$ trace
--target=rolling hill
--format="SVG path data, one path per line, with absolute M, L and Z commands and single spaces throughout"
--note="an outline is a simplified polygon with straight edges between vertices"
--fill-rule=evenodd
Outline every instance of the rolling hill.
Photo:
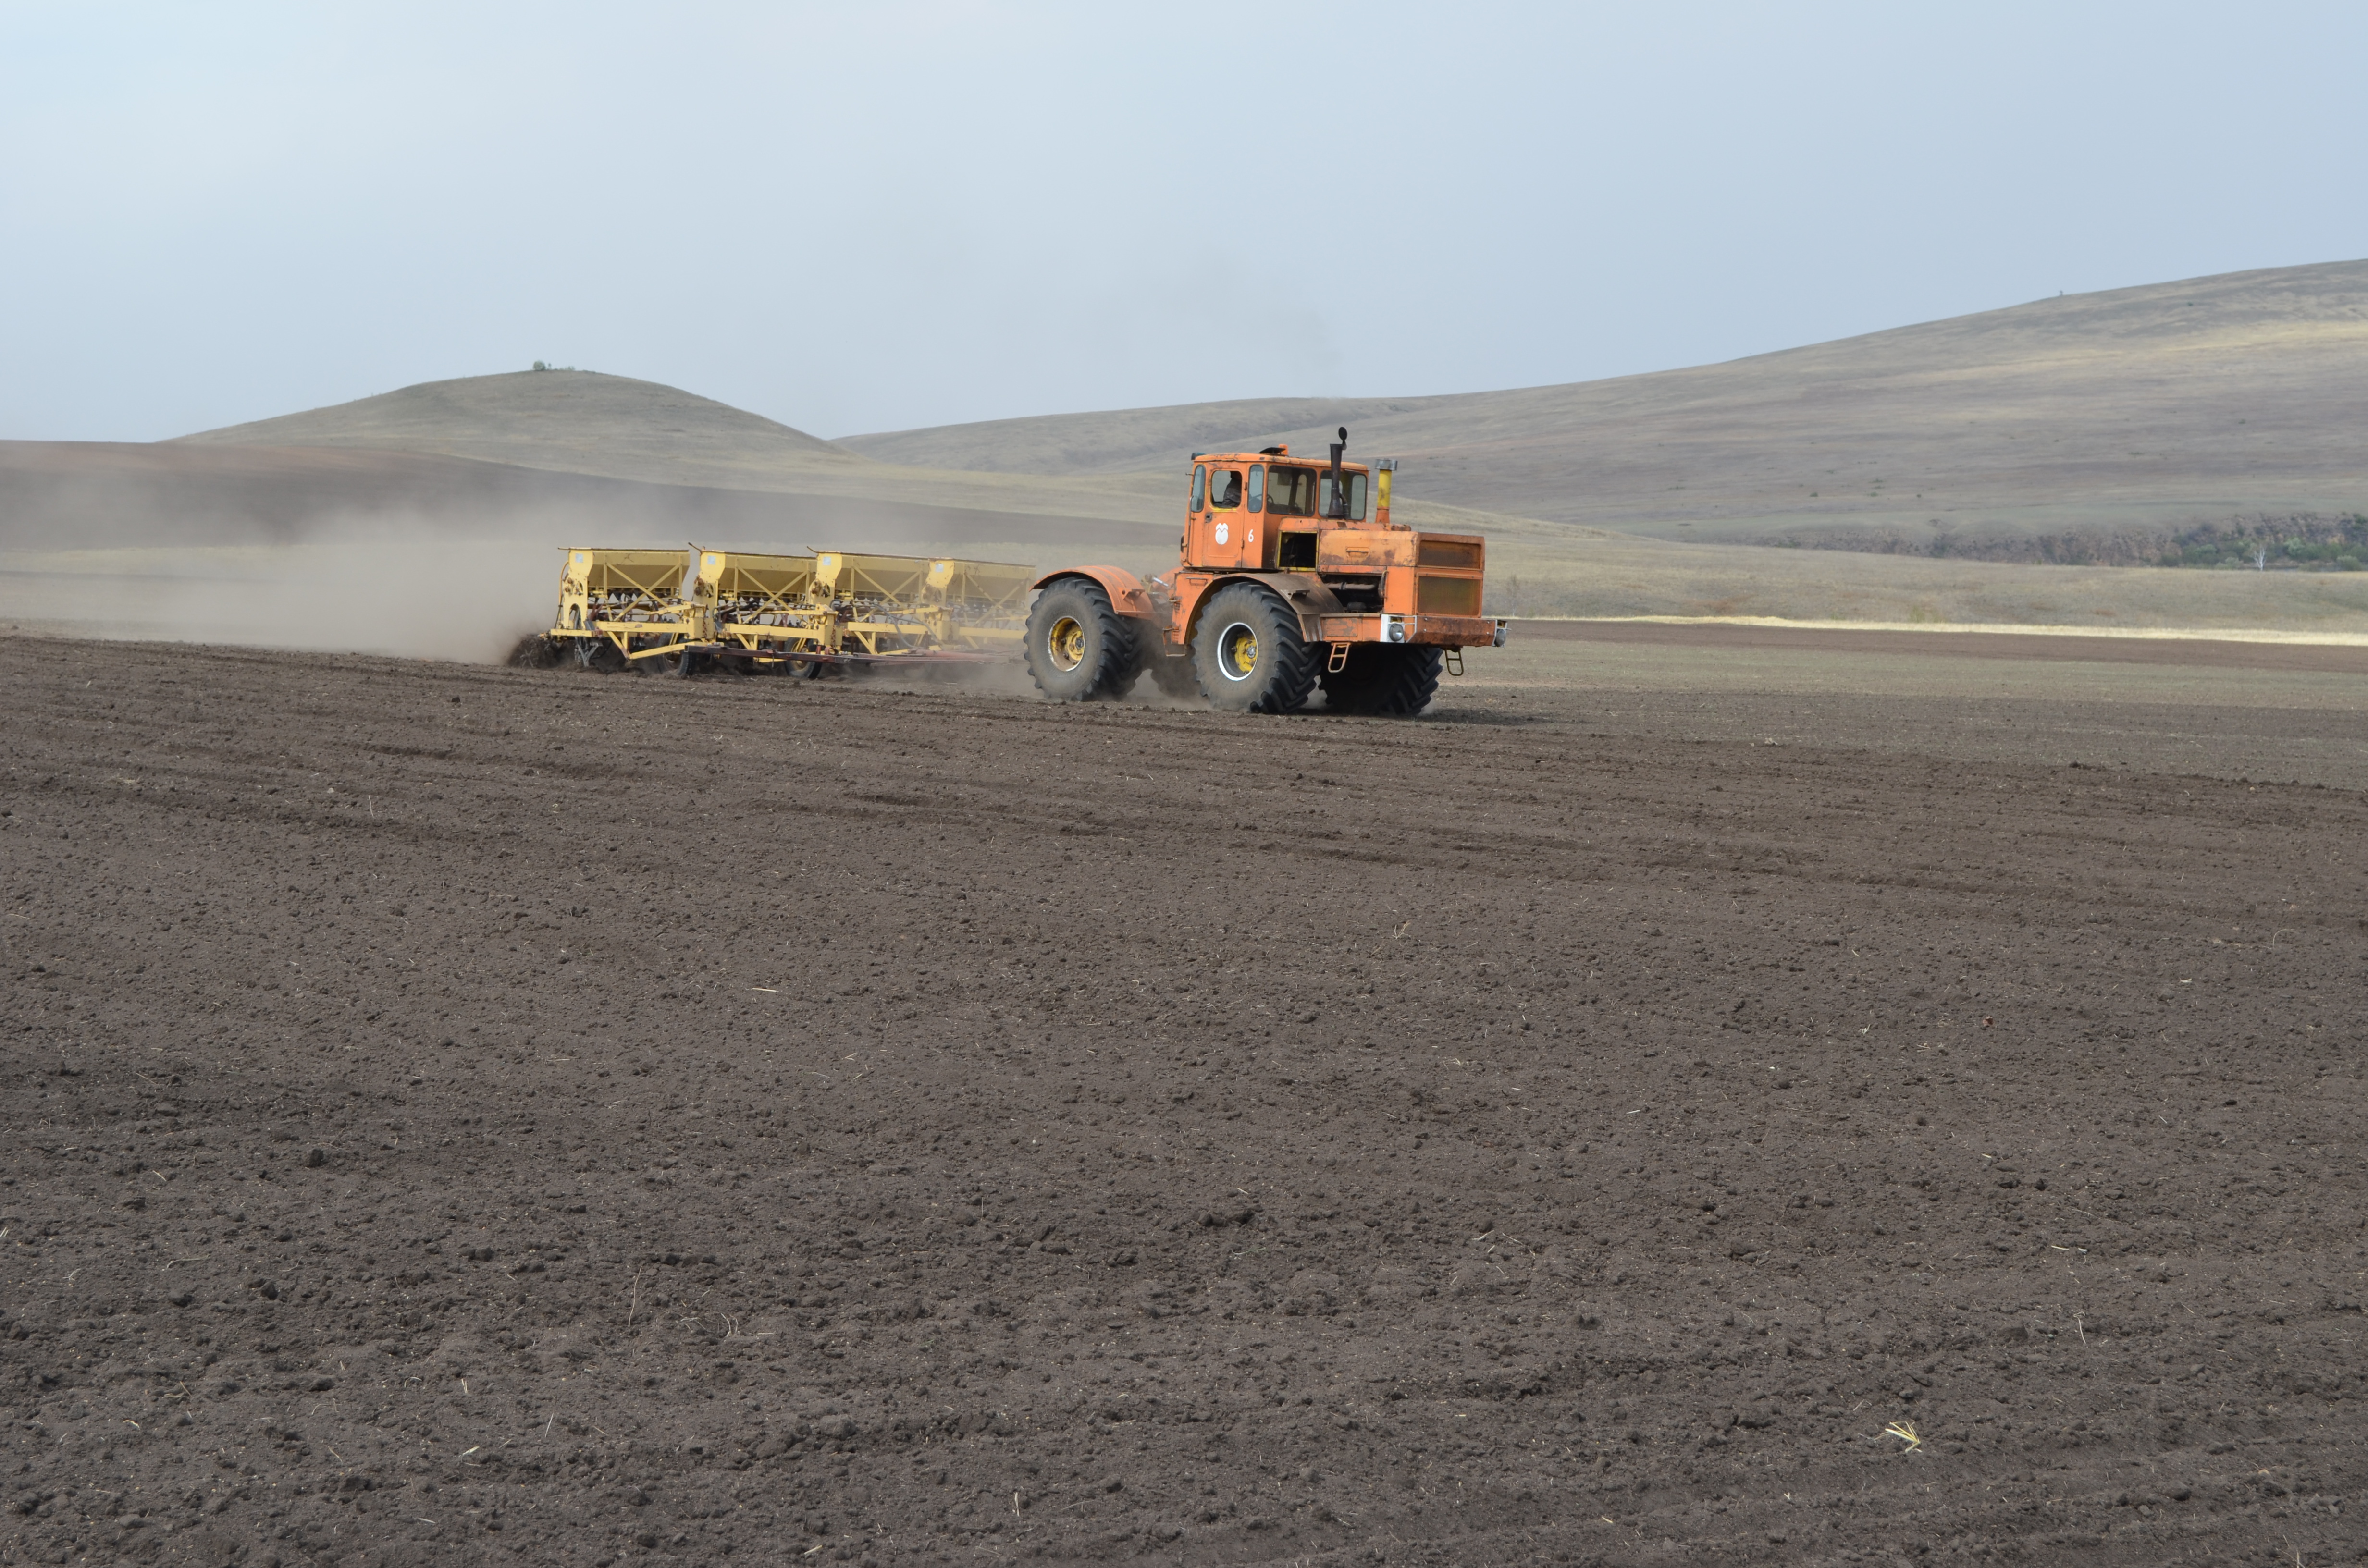
M 1316 449 L 1345 423 L 1358 455 L 1400 457 L 1404 494 L 1463 507 L 1663 538 L 1970 552 L 2021 538 L 2169 531 L 2243 513 L 2340 513 L 2368 504 L 2368 261 L 2247 272 L 2042 301 L 1710 366 L 1567 385 L 1443 396 L 1258 400 L 1045 416 L 841 437 L 838 447 L 884 462 L 1048 476 L 1172 474 L 1183 451 L 1283 442 Z
M 1001 514 L 1034 513 L 1114 523 L 1167 525 L 1167 508 L 1152 500 L 1173 485 L 1150 485 L 1132 476 L 1049 476 L 933 472 L 925 467 L 871 460 L 776 421 L 664 384 L 589 371 L 552 370 L 490 375 L 425 383 L 353 402 L 184 437 L 160 446 L 182 449 L 233 447 L 353 449 L 433 455 L 650 484 L 767 492 Z
M 852 545 L 883 551 L 1153 548 L 1174 538 L 1169 528 L 1030 509 L 1005 510 L 847 494 L 654 483 L 421 452 L 358 447 L 0 442 L 0 551 L 274 545 L 361 533 L 426 541 L 470 536 L 538 540 L 548 544 L 657 539 L 794 549 Z
M 863 468 L 866 461 L 823 439 L 735 407 L 658 383 L 586 371 L 519 371 L 424 383 L 357 401 L 184 437 L 174 444 L 350 449 L 437 453 L 520 466 L 644 481 L 713 484 L 732 476 L 777 479 L 791 473 Z

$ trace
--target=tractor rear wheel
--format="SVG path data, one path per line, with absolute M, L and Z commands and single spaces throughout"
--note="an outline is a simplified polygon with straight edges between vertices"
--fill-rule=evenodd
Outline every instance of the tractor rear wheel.
M 1360 643 L 1351 645 L 1347 660 L 1338 671 L 1326 670 L 1321 676 L 1327 711 L 1370 716 L 1411 717 L 1421 713 L 1434 698 L 1443 668 L 1443 653 L 1436 647 L 1406 644 Z
M 1039 596 L 1029 616 L 1024 653 L 1029 671 L 1040 691 L 1054 701 L 1088 701 L 1121 699 L 1130 690 L 1140 669 L 1138 639 L 1133 626 L 1117 613 L 1102 585 L 1087 578 L 1063 578 L 1049 585 Z
M 1302 635 L 1298 618 L 1276 593 L 1252 583 L 1235 583 L 1212 594 L 1200 613 L 1192 640 L 1192 659 L 1200 687 L 1212 707 L 1224 710 L 1279 714 L 1293 712 L 1304 705 L 1315 684 L 1319 661 Z

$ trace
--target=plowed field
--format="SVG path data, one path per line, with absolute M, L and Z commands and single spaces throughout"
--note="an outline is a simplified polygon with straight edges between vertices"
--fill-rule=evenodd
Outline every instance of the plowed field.
M 2368 1540 L 2363 1384 L 2362 705 L 2340 674 L 2214 668 L 2202 696 L 2157 668 L 2080 666 L 2040 697 L 1889 664 L 1876 691 L 1840 694 L 1746 648 L 1681 700 L 1645 678 L 1456 686 L 1425 722 L 1237 719 L 1144 705 L 1077 709 L 894 681 L 673 680 L 5 638 L 0 1194 L 0 1561 L 268 1564 L 1063 1562 L 1429 1563 L 2352 1562 Z

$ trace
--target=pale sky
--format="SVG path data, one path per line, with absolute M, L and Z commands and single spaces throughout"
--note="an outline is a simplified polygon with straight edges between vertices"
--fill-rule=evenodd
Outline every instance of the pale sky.
M 1779 4 L 1141 5 L 872 0 L 868 4 L 0 4 L 0 438 L 146 440 L 542 359 L 677 384 L 825 436 L 1041 413 L 1262 395 L 1437 393 L 1577 381 L 1728 358 L 2053 295 L 2367 255 L 2368 7 L 2355 4 Z

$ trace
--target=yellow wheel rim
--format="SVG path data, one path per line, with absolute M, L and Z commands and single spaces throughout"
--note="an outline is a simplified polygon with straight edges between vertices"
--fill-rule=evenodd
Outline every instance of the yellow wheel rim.
M 1057 620 L 1050 630 L 1047 647 L 1050 658 L 1056 668 L 1064 672 L 1075 670 L 1082 664 L 1085 654 L 1085 631 L 1081 623 L 1073 618 L 1064 617 Z
M 1237 681 L 1248 678 L 1256 670 L 1258 654 L 1258 638 L 1254 629 L 1245 623 L 1235 623 L 1224 630 L 1219 641 L 1219 662 L 1225 677 Z

